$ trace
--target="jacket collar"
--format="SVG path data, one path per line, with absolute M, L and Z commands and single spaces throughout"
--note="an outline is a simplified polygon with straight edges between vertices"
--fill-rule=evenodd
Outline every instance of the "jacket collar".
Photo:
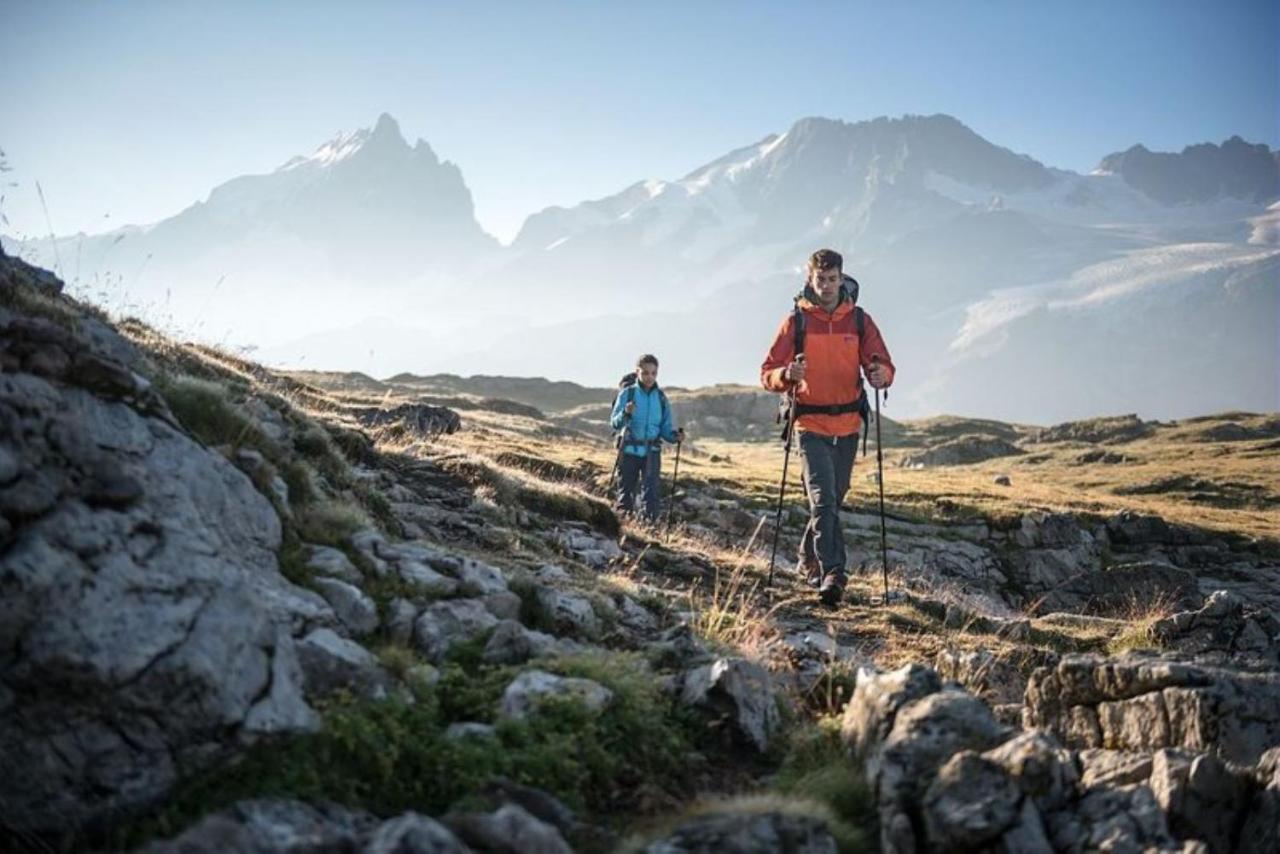
M 796 298 L 797 307 L 807 312 L 825 312 L 817 295 L 807 283 L 801 292 Z M 854 305 L 851 294 L 846 286 L 842 284 L 839 293 L 839 299 L 836 306 L 831 313 L 832 318 L 839 317 L 852 311 Z

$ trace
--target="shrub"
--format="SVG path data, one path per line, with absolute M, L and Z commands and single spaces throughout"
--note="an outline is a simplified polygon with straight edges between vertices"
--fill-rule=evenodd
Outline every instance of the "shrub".
M 492 720 L 499 697 L 518 669 L 448 662 L 435 689 L 424 688 L 412 704 L 396 698 L 375 703 L 341 697 L 326 708 L 320 732 L 257 746 L 244 757 L 187 783 L 156 818 L 127 829 L 117 839 L 135 845 L 153 835 L 177 833 L 189 820 L 247 797 L 282 797 L 332 801 L 387 816 L 410 810 L 437 815 L 480 791 L 492 777 L 501 776 L 550 791 L 575 809 L 586 809 L 602 820 L 644 783 L 677 792 L 687 791 L 690 767 L 685 724 L 656 687 L 650 673 L 634 657 L 576 656 L 542 663 L 546 670 L 595 679 L 614 691 L 614 701 L 601 712 L 592 712 L 575 699 L 548 700 L 526 721 L 498 721 L 493 738 L 448 739 L 443 734 L 450 723 L 462 720 Z M 405 665 L 412 653 L 383 651 L 383 660 L 394 666 Z
M 155 383 L 157 388 L 182 426 L 207 446 L 229 445 L 233 448 L 250 447 L 261 452 L 269 459 L 278 459 L 280 454 L 249 416 L 233 403 L 225 386 L 220 383 L 179 374 L 164 376 Z
M 351 535 L 357 531 L 371 526 L 371 522 L 363 509 L 351 501 L 339 500 L 332 500 L 309 505 L 301 509 L 297 514 L 298 535 L 306 542 L 334 546 L 339 546 Z
M 783 763 L 773 783 L 775 789 L 782 794 L 815 800 L 826 805 L 844 826 L 837 836 L 841 854 L 874 850 L 870 841 L 878 838 L 878 814 L 872 791 L 865 779 L 863 769 L 848 757 L 839 735 L 840 721 L 837 716 L 819 718 L 816 723 L 793 731 Z

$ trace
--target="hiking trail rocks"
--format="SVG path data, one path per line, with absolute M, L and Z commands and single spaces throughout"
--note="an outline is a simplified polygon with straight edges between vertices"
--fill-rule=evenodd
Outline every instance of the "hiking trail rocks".
M 282 529 L 274 508 L 238 468 L 179 431 L 163 403 L 129 364 L 140 357 L 109 329 L 94 338 L 44 319 L 0 313 L 0 580 L 0 751 L 7 759 L 0 794 L 5 824 L 34 832 L 91 826 L 160 799 L 178 779 L 264 733 L 310 730 L 319 720 L 304 699 L 294 636 L 308 628 L 337 625 L 334 613 L 317 594 L 289 584 L 276 569 Z
M 1266 750 L 1280 743 L 1280 672 L 1241 672 L 1183 660 L 1171 655 L 1132 655 L 1112 660 L 1079 654 L 1064 657 L 1055 667 L 1038 670 L 1028 683 L 1024 724 L 1052 729 L 1068 746 L 1151 752 L 1168 746 L 1216 754 L 1242 764 L 1255 764 Z
M 885 674 L 863 669 L 844 715 L 842 735 L 852 760 L 863 768 L 880 806 L 882 851 L 963 850 L 1084 852 L 1090 850 L 1270 852 L 1280 836 L 1280 746 L 1280 736 L 1264 719 L 1280 708 L 1265 694 L 1245 700 L 1230 692 L 1230 676 L 1178 662 L 1133 658 L 1084 660 L 1068 657 L 1055 668 L 1038 669 L 1027 692 L 1029 720 L 1036 708 L 1075 709 L 1074 700 L 1122 706 L 1123 702 L 1102 697 L 1141 698 L 1181 689 L 1217 693 L 1200 697 L 1194 738 L 1183 737 L 1184 746 L 1157 745 L 1139 725 L 1112 729 L 1119 736 L 1102 747 L 1084 747 L 1075 729 L 1060 737 L 1050 727 L 1023 730 L 1001 726 L 979 700 L 942 682 L 932 670 L 914 664 Z M 1143 705 L 1097 716 L 1123 719 L 1133 713 L 1147 727 L 1160 718 Z M 1164 710 L 1167 720 L 1179 720 L 1176 702 Z M 1078 717 L 1068 712 L 1050 723 L 1075 723 Z
M 760 665 L 742 658 L 721 658 L 687 672 L 683 677 L 680 698 L 683 703 L 709 711 L 726 714 L 737 734 L 761 752 L 767 750 L 772 737 L 781 726 L 781 715 L 771 675 Z

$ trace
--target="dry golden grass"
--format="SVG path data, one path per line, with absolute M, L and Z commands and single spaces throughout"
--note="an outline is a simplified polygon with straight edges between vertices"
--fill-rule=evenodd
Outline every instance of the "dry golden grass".
M 1075 459 L 1093 446 L 1074 443 L 1045 445 L 1022 456 L 1008 457 L 970 465 L 907 469 L 897 463 L 914 449 L 898 449 L 885 451 L 885 498 L 889 505 L 931 516 L 947 505 L 1001 519 L 1035 509 L 1105 515 L 1125 510 L 1162 516 L 1166 520 L 1212 531 L 1275 539 L 1280 531 L 1280 451 L 1273 440 L 1207 443 L 1186 427 L 1159 430 L 1155 436 L 1104 448 L 1130 457 L 1133 461 L 1119 464 L 1078 464 Z M 779 444 L 708 442 L 699 443 L 706 452 L 731 458 L 732 463 L 703 463 L 702 470 L 711 477 L 731 477 L 749 494 L 766 495 L 776 489 L 783 456 Z M 1182 491 L 1147 494 L 1116 494 L 1185 476 L 1226 486 L 1227 494 L 1247 495 L 1255 506 L 1217 506 L 1214 495 Z M 875 500 L 874 483 L 868 479 L 876 467 L 873 442 L 868 457 L 858 457 L 849 501 L 864 506 Z M 996 475 L 1009 475 L 1010 486 L 995 485 Z
M 1031 444 L 1026 454 L 964 466 L 906 469 L 897 465 L 904 456 L 920 449 L 907 443 L 973 429 L 972 419 L 935 419 L 894 425 L 900 444 L 885 451 L 885 498 L 893 512 L 925 519 L 974 515 L 1002 521 L 1034 509 L 1101 515 L 1130 510 L 1226 534 L 1273 538 L 1280 527 L 1280 451 L 1269 447 L 1275 440 L 1205 442 L 1204 430 L 1226 420 L 1255 428 L 1268 417 L 1235 415 L 1157 427 L 1152 434 L 1136 441 L 1099 446 L 1075 442 Z M 1083 621 L 1078 625 L 1032 621 L 1032 641 L 1012 641 L 981 630 L 977 623 L 952 627 L 907 601 L 874 607 L 866 603 L 882 592 L 879 572 L 850 578 L 848 601 L 836 610 L 816 609 L 813 592 L 792 574 L 790 549 L 782 548 L 772 590 L 765 589 L 770 544 L 758 533 L 737 544 L 676 524 L 671 531 L 624 520 L 623 541 L 640 545 L 603 577 L 569 565 L 579 580 L 613 590 L 662 599 L 669 608 L 690 612 L 697 633 L 721 645 L 737 648 L 776 667 L 788 667 L 782 635 L 794 630 L 815 630 L 856 649 L 882 668 L 932 659 L 942 650 L 987 649 L 1004 658 L 1022 660 L 1037 647 L 1060 651 L 1120 649 L 1151 644 L 1150 625 L 1168 609 L 1152 607 L 1121 622 Z M 433 458 L 460 457 L 479 462 L 501 482 L 565 495 L 602 496 L 616 453 L 607 438 L 566 430 L 536 419 L 478 409 L 464 412 L 461 432 L 433 440 L 383 439 L 384 448 Z M 783 452 L 778 442 L 731 442 L 696 438 L 682 449 L 681 482 L 726 489 L 756 513 L 773 515 Z M 1116 494 L 1180 476 L 1237 486 L 1259 506 L 1220 507 L 1188 492 Z M 859 456 L 848 503 L 869 510 L 875 503 L 875 441 L 867 457 Z M 342 404 L 393 406 L 413 398 L 348 389 L 332 396 Z M 1099 448 L 1127 457 L 1123 464 L 1078 463 L 1080 454 Z M 801 507 L 799 459 L 792 458 L 787 504 Z M 665 568 L 674 561 L 697 569 L 674 577 Z M 663 491 L 669 489 L 672 453 L 664 454 Z M 890 587 L 905 590 L 908 580 L 895 570 Z M 491 497 L 499 504 L 512 499 L 508 490 L 494 490 Z M 828 686 L 832 706 L 839 681 L 834 675 Z M 997 474 L 1010 475 L 1011 486 L 993 484 Z M 1011 435 L 1026 435 L 1029 428 L 1008 424 Z
M 1159 650 L 1162 645 L 1153 631 L 1156 623 L 1171 616 L 1176 610 L 1172 601 L 1166 598 L 1157 597 L 1155 601 L 1143 601 L 1136 598 L 1129 602 L 1120 618 L 1129 625 L 1126 629 L 1108 640 L 1107 651 L 1114 654 L 1136 649 Z

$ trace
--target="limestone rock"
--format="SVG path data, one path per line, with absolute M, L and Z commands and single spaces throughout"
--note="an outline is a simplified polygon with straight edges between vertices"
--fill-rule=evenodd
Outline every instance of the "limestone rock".
M 356 851 L 361 840 L 377 823 L 368 814 L 333 805 L 314 806 L 295 800 L 262 799 L 242 801 L 225 810 L 209 815 L 174 839 L 150 844 L 141 850 L 142 854 L 221 854 L 232 851 L 259 854 L 287 851 L 291 852 Z
M 1156 622 L 1152 627 L 1152 635 L 1164 647 L 1204 658 L 1212 656 L 1222 663 L 1236 666 L 1251 665 L 1257 668 L 1280 669 L 1280 617 L 1263 609 L 1251 606 L 1240 596 L 1223 589 L 1211 594 L 1199 610 L 1177 613 Z
M 384 822 L 373 833 L 363 849 L 363 854 L 470 854 L 470 849 L 461 843 L 447 827 L 431 818 L 411 812 Z
M 572 850 L 554 825 L 541 821 L 517 804 L 509 803 L 488 814 L 472 814 L 450 817 L 448 823 L 458 836 L 475 849 L 496 854 L 572 854 Z
M 368 634 L 378 627 L 379 619 L 376 605 L 359 587 L 334 578 L 317 578 L 313 582 L 319 593 L 330 605 L 348 631 L 357 635 Z
M 968 850 L 991 843 L 1012 826 L 1019 816 L 1022 794 L 1004 767 L 971 751 L 963 751 L 951 757 L 940 769 L 921 801 L 928 842 L 933 850 Z
M 502 718 L 522 719 L 535 712 L 539 703 L 548 698 L 571 698 L 579 700 L 591 711 L 600 711 L 612 701 L 613 692 L 593 681 L 581 678 L 563 677 L 537 670 L 530 670 L 522 673 L 506 688 L 500 701 L 498 712 Z
M 441 662 L 455 643 L 471 640 L 489 631 L 499 623 L 498 619 L 491 614 L 481 601 L 473 599 L 449 600 L 434 603 L 421 612 L 414 624 L 414 643 L 426 658 L 433 663 Z
M 737 732 L 759 751 L 764 753 L 781 724 L 781 717 L 772 680 L 768 672 L 758 664 L 739 658 L 723 658 L 685 673 L 680 700 L 686 704 L 712 711 L 724 713 L 732 722 Z
M 677 826 L 643 849 L 644 854 L 751 854 L 767 852 L 786 852 L 790 854 L 836 854 L 836 842 L 824 820 L 815 816 L 778 812 L 741 812 L 725 811 L 711 813 L 683 820 Z
M 1026 725 L 1050 728 L 1070 746 L 1151 751 L 1164 747 L 1181 747 L 1196 752 L 1215 752 L 1224 758 L 1252 766 L 1266 749 L 1280 742 L 1280 673 L 1245 673 L 1180 660 L 1175 656 L 1129 655 L 1116 659 L 1076 655 L 1064 657 L 1055 668 L 1041 668 L 1032 675 L 1026 694 Z
M 354 585 L 362 583 L 362 577 L 359 571 L 345 554 L 337 549 L 327 546 L 311 545 L 309 549 L 309 553 L 306 562 L 308 569 L 317 574 L 338 579 Z
M 942 682 L 935 670 L 916 664 L 909 664 L 895 671 L 880 673 L 865 669 L 859 670 L 854 692 L 843 714 L 841 730 L 842 739 L 856 758 L 868 759 L 879 747 L 891 731 L 898 710 L 908 703 L 941 690 Z
M 305 677 L 306 692 L 309 697 L 322 697 L 344 689 L 357 697 L 372 700 L 386 699 L 393 685 L 393 680 L 368 650 L 353 641 L 341 637 L 329 629 L 316 629 L 297 644 L 299 660 Z
M 584 596 L 545 587 L 538 587 L 535 594 L 538 605 L 556 628 L 557 633 L 578 637 L 593 638 L 599 636 L 600 624 L 590 600 Z

